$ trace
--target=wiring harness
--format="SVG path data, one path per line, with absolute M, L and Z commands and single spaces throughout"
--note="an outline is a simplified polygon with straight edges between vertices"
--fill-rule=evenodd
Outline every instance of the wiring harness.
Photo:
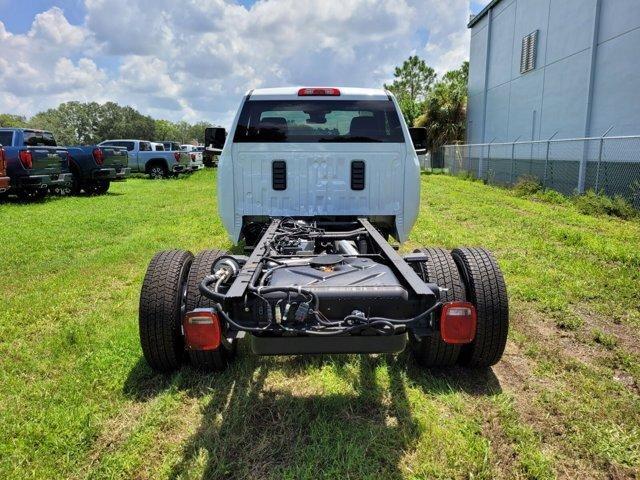
M 313 291 L 297 286 L 265 286 L 264 281 L 273 270 L 289 266 L 270 257 L 265 257 L 260 261 L 276 263 L 273 267 L 265 271 L 258 286 L 248 285 L 248 292 L 264 304 L 266 324 L 261 326 L 248 326 L 234 321 L 222 306 L 226 295 L 220 291 L 223 284 L 232 278 L 233 272 L 224 267 L 204 278 L 199 287 L 201 294 L 215 302 L 216 311 L 235 329 L 254 333 L 263 333 L 267 332 L 314 336 L 352 335 L 363 334 L 392 335 L 405 332 L 408 325 L 428 318 L 442 304 L 438 302 L 425 311 L 414 317 L 405 319 L 396 319 L 381 317 L 369 317 L 357 310 L 339 320 L 329 320 L 320 310 L 320 299 Z M 284 294 L 273 304 L 264 296 L 274 293 Z

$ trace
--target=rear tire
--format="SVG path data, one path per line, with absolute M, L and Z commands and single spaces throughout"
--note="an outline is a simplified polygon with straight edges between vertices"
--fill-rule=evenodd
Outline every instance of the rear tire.
M 197 254 L 190 269 L 187 281 L 186 302 L 186 311 L 190 311 L 196 308 L 214 308 L 215 302 L 201 294 L 199 290 L 199 285 L 206 275 L 210 275 L 212 266 L 218 258 L 226 254 L 226 252 L 218 250 L 206 250 Z M 237 341 L 229 344 L 224 340 L 216 350 L 188 350 L 189 359 L 191 363 L 195 368 L 206 371 L 222 371 L 227 367 L 230 361 L 235 356 L 237 345 Z M 223 324 L 223 334 L 225 329 Z
M 167 177 L 168 173 L 166 167 L 160 164 L 156 163 L 149 166 L 147 170 L 150 179 L 156 180 L 161 179 Z
M 80 194 L 82 190 L 82 186 L 77 175 L 73 173 L 72 182 L 70 188 L 70 193 L 73 195 L 78 195 Z
M 141 290 L 139 308 L 139 330 L 142 349 L 146 360 L 153 370 L 161 372 L 169 372 L 180 368 L 184 355 L 184 343 L 181 322 L 184 311 L 184 298 L 187 276 L 194 257 L 190 252 L 179 250 L 162 251 L 155 255 L 151 261 L 146 273 Z
M 465 301 L 465 289 L 454 260 L 449 252 L 440 248 L 427 248 L 414 251 L 428 256 L 426 261 L 413 263 L 414 267 L 421 278 L 426 282 L 434 283 L 449 290 L 440 294 L 440 302 L 459 301 Z M 420 337 L 410 334 L 409 339 L 412 352 L 418 363 L 426 367 L 439 367 L 455 365 L 460 352 L 460 345 L 447 344 L 442 339 L 438 330 L 433 336 Z
M 17 192 L 18 198 L 22 201 L 26 202 L 31 201 L 38 201 L 42 200 L 49 194 L 49 190 L 46 188 L 24 188 L 26 189 L 21 189 Z
M 493 255 L 487 250 L 480 248 L 459 248 L 452 251 L 452 255 L 457 265 L 466 287 L 467 299 L 475 305 L 477 312 L 477 329 L 474 341 L 462 348 L 459 359 L 459 364 L 474 367 L 488 367 L 497 363 L 503 355 L 506 344 L 509 320 L 507 291 L 502 273 Z
M 104 194 L 109 190 L 110 186 L 110 182 L 105 180 L 97 180 L 88 183 L 84 185 L 84 189 L 88 195 L 100 195 Z
M 78 195 L 81 193 L 82 187 L 81 177 L 80 173 L 78 169 L 74 164 L 70 163 L 69 167 L 72 174 L 72 181 L 70 187 L 70 193 L 73 195 Z

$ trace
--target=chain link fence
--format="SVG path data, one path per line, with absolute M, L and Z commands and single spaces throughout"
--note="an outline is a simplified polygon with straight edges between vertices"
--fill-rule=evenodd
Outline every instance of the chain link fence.
M 444 169 L 453 174 L 465 174 L 480 178 L 491 184 L 511 186 L 523 177 L 535 178 L 544 187 L 569 195 L 592 190 L 610 196 L 621 196 L 640 209 L 640 136 L 592 138 L 559 139 L 505 143 L 445 145 L 431 157 L 431 167 Z

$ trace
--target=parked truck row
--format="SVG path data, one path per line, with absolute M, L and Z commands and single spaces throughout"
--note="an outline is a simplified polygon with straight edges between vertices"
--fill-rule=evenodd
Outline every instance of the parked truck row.
M 119 139 L 117 140 L 108 140 L 100 143 L 99 147 L 119 147 L 123 149 L 127 152 L 129 161 L 129 166 L 132 172 L 148 174 L 150 178 L 155 179 L 165 178 L 172 175 L 172 176 L 192 171 L 189 164 L 190 158 L 186 152 L 178 151 L 171 151 L 159 150 L 157 146 L 154 147 L 153 142 L 141 140 L 129 139 Z
M 23 199 L 39 199 L 50 193 L 67 194 L 103 194 L 109 190 L 111 182 L 124 180 L 132 173 L 146 174 L 154 180 L 204 169 L 201 152 L 175 142 L 152 142 L 144 140 L 130 139 L 105 140 L 97 145 L 81 146 L 59 146 L 51 132 L 41 130 L 21 128 L 0 128 L 0 195 L 15 195 Z

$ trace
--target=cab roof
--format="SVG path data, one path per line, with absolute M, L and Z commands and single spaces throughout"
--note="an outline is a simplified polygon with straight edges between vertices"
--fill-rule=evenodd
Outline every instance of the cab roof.
M 248 91 L 247 95 L 249 99 L 260 100 L 289 100 L 293 99 L 316 100 L 387 100 L 391 98 L 390 93 L 383 89 L 348 87 L 328 87 L 306 86 L 294 86 L 290 87 L 261 88 Z M 300 96 L 298 92 L 302 89 L 315 89 L 334 89 L 339 91 L 340 95 L 310 95 Z

